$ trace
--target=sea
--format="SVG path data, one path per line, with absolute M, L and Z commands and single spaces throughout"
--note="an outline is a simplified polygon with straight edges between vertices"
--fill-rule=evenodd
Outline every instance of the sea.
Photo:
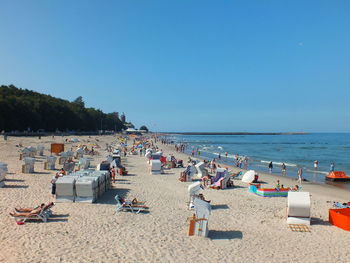
M 281 164 L 284 162 L 286 166 L 286 176 L 294 178 L 297 178 L 297 172 L 301 167 L 303 171 L 303 178 L 312 182 L 324 184 L 331 184 L 343 188 L 350 189 L 350 183 L 345 182 L 337 183 L 325 181 L 325 176 L 329 174 L 330 168 L 330 164 L 333 162 L 335 166 L 335 171 L 343 171 L 350 177 L 350 133 L 307 133 L 305 134 L 258 135 L 191 135 L 171 134 L 166 138 L 174 143 L 187 144 L 186 153 L 191 154 L 193 149 L 195 153 L 195 157 L 208 160 L 214 159 L 218 160 L 219 152 L 221 155 L 221 163 L 226 164 L 235 165 L 236 161 L 235 157 L 237 153 L 243 159 L 246 155 L 248 159 L 247 169 L 251 169 L 263 172 L 269 172 L 268 164 L 272 161 L 273 165 L 272 174 L 282 174 Z M 318 160 L 318 168 L 316 172 L 314 169 L 314 161 Z M 197 156 L 197 147 L 200 152 L 200 156 Z M 227 152 L 227 158 L 225 158 L 225 152 Z M 241 164 L 243 169 L 244 163 Z

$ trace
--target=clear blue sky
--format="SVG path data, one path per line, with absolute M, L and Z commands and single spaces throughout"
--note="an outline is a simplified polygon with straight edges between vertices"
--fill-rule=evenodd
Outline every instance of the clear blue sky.
M 350 1 L 319 0 L 311 1 L 263 1 L 212 1 L 199 0 L 167 1 L 128 0 L 118 1 L 89 1 L 85 0 L 33 1 L 0 0 L 0 84 L 13 84 L 18 87 L 33 90 L 72 101 L 81 94 L 87 106 L 99 108 L 106 112 L 125 112 L 128 120 L 133 122 L 137 128 L 144 124 L 152 130 L 163 131 L 323 131 L 350 132 Z

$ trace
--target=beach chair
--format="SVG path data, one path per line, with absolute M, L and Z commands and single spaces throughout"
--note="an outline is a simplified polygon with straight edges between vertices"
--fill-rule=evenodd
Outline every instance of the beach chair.
M 208 227 L 208 222 L 211 211 L 211 207 L 209 203 L 204 201 L 197 198 L 195 198 L 194 201 L 194 205 L 195 213 L 192 217 L 188 218 L 190 221 L 189 232 L 189 236 L 200 236 L 207 237 L 209 232 Z
M 189 197 L 189 209 L 193 209 L 194 207 L 194 199 L 197 198 L 200 191 L 204 189 L 201 183 L 202 182 L 196 182 L 194 183 L 193 183 L 188 186 Z
M 65 162 L 63 165 L 63 169 L 68 173 L 72 173 L 74 171 L 75 163 L 76 162 Z
M 208 175 L 208 171 L 205 168 L 205 164 L 204 162 L 200 162 L 195 165 L 195 166 L 197 173 L 197 177 L 200 179 Z
M 221 168 L 217 168 L 216 172 L 216 176 L 213 178 L 212 183 L 213 184 L 209 185 L 209 188 L 218 189 L 216 190 L 223 189 L 227 188 L 227 183 L 230 178 L 230 176 L 227 170 L 228 169 Z
M 311 219 L 310 212 L 311 203 L 310 198 L 310 194 L 307 192 L 288 192 L 288 197 L 287 218 L 287 224 L 290 225 L 305 225 L 309 226 L 310 224 Z
M 126 200 L 123 202 L 121 198 L 117 195 L 115 197 L 116 203 L 117 201 L 116 208 L 116 212 L 125 211 L 130 211 L 137 214 L 141 212 L 144 212 L 149 211 L 149 207 L 148 207 L 143 203 L 139 203 L 133 204 L 132 201 L 128 200 Z

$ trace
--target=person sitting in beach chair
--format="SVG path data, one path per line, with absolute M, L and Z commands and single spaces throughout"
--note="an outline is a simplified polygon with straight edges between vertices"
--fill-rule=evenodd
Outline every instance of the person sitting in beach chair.
M 149 207 L 146 206 L 145 203 L 138 202 L 136 198 L 135 198 L 131 201 L 117 195 L 116 194 L 115 199 L 117 202 L 116 208 L 116 212 L 123 211 L 129 211 L 137 213 L 142 212 L 148 211 Z

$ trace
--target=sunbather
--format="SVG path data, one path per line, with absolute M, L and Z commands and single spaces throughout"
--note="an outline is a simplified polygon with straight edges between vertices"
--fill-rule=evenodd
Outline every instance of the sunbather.
M 18 216 L 24 217 L 28 217 L 39 214 L 41 211 L 45 206 L 45 204 L 44 203 L 30 211 L 23 212 L 10 212 L 10 215 L 16 217 L 20 217 Z M 15 210 L 17 211 L 17 209 Z
M 135 198 L 131 201 L 122 197 L 119 197 L 119 199 L 123 206 L 124 205 L 131 205 L 129 204 L 134 205 L 140 205 L 144 203 L 140 202 Z
M 55 204 L 53 202 L 49 202 L 47 205 L 43 204 L 37 206 L 33 208 L 24 208 L 18 207 L 20 208 L 15 208 L 15 210 L 17 213 L 30 212 L 31 212 L 38 209 L 39 208 L 43 206 L 43 209 L 46 209 L 51 207 Z

